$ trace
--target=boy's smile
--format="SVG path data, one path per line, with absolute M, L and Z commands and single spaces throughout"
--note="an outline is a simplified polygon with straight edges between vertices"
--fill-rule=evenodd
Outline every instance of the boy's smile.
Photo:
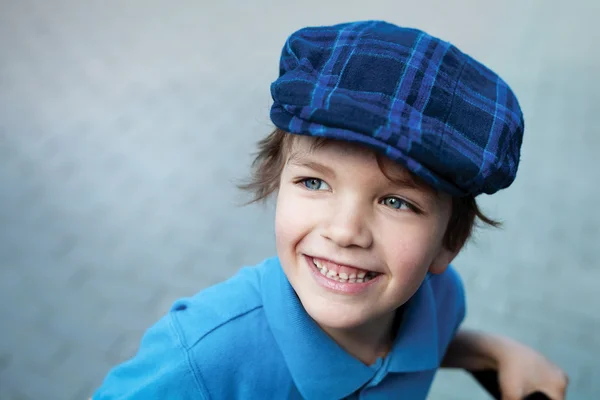
M 308 266 L 318 284 L 330 290 L 342 293 L 355 294 L 366 290 L 376 282 L 380 278 L 382 274 L 371 270 L 352 266 L 320 258 L 306 256 Z
M 451 198 L 415 181 L 405 169 L 388 159 L 360 146 L 346 142 L 328 141 L 317 146 L 314 137 L 296 136 L 282 172 L 277 198 L 276 223 L 276 237 L 277 249 L 284 271 L 308 314 L 329 333 L 333 330 L 351 331 L 368 327 L 378 330 L 382 320 L 391 323 L 396 310 L 415 293 L 428 272 L 442 273 L 455 255 L 441 246 L 451 211 Z

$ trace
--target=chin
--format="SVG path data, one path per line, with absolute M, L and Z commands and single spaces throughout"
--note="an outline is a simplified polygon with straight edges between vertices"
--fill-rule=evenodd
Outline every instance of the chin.
M 306 304 L 303 301 L 303 305 L 306 311 L 313 320 L 320 326 L 324 328 L 339 329 L 351 329 L 359 327 L 367 323 L 369 319 L 365 315 L 357 314 L 354 309 L 353 312 L 341 310 L 338 307 L 328 306 L 323 307 L 322 304 Z

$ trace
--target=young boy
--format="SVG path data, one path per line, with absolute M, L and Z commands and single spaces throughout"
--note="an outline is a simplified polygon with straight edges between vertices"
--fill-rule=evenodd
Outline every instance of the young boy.
M 281 57 L 279 78 L 270 87 L 274 101 L 270 116 L 277 129 L 261 142 L 252 180 L 244 187 L 254 192 L 256 201 L 276 192 L 276 244 L 278 256 L 242 270 L 229 280 L 175 303 L 170 312 L 146 333 L 136 356 L 111 371 L 93 399 L 387 399 L 392 398 L 425 399 L 438 367 L 443 366 L 473 370 L 496 368 L 505 397 L 517 400 L 538 389 L 555 399 L 563 399 L 567 380 L 562 371 L 534 351 L 507 338 L 458 329 L 466 313 L 463 287 L 457 272 L 449 266 L 470 235 L 475 219 L 494 225 L 478 208 L 474 197 L 482 193 L 491 194 L 510 185 L 516 176 L 524 125 L 521 111 L 512 90 L 493 72 L 450 44 L 417 30 L 403 28 L 377 20 L 298 30 L 287 39 Z

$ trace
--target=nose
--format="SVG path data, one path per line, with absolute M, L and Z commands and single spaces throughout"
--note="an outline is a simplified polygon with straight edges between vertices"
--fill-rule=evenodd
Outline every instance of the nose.
M 322 232 L 323 237 L 333 242 L 340 247 L 353 247 L 368 248 L 372 246 L 373 238 L 369 225 L 369 213 L 367 209 L 356 202 L 347 201 L 343 204 L 337 203 L 336 205 L 332 205 L 329 211 L 329 217 Z

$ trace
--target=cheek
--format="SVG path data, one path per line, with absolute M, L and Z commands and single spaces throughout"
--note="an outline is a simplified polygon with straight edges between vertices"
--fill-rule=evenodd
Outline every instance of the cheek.
M 422 275 L 430 266 L 437 254 L 441 240 L 436 229 L 429 227 L 423 227 L 420 229 L 414 229 L 406 230 L 396 236 L 390 236 L 380 239 L 384 242 L 385 256 L 389 267 L 393 273 L 402 275 L 408 278 Z
M 387 247 L 386 259 L 389 270 L 392 276 L 391 284 L 393 289 L 392 291 L 401 303 L 407 300 L 416 292 L 426 276 L 429 270 L 433 260 L 433 252 L 427 244 L 421 240 L 403 240 Z
M 309 215 L 303 202 L 296 198 L 287 190 L 281 190 L 277 197 L 275 217 L 275 231 L 277 247 L 279 252 L 289 251 L 291 247 L 295 246 L 307 232 L 309 223 L 307 215 Z
M 415 270 L 420 270 L 427 262 L 427 251 L 420 246 L 420 243 L 410 241 L 402 241 L 396 243 L 392 246 L 387 246 L 388 250 L 386 257 L 388 260 L 389 265 L 393 273 L 410 273 Z

